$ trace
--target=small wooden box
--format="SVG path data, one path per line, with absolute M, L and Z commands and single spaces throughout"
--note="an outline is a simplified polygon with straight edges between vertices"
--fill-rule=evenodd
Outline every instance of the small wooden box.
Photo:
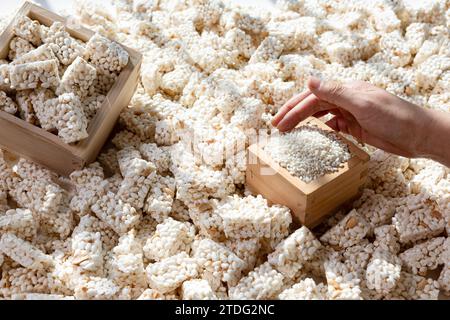
M 129 48 L 122 46 L 129 53 L 129 63 L 121 72 L 118 78 L 108 93 L 104 103 L 90 123 L 88 129 L 89 137 L 72 145 L 66 144 L 56 135 L 30 124 L 19 118 L 0 110 L 0 148 L 19 155 L 23 157 L 36 162 L 62 175 L 69 175 L 72 171 L 82 168 L 85 164 L 94 161 L 114 126 L 122 109 L 127 106 L 132 97 L 139 80 L 139 73 L 142 60 L 142 55 L 138 52 Z M 49 27 L 54 21 L 60 21 L 66 25 L 66 30 L 74 37 L 87 42 L 95 32 L 80 26 L 69 26 L 65 18 L 29 2 L 25 2 L 23 6 L 19 9 L 16 16 L 25 15 Z M 0 36 L 0 58 L 5 58 L 8 54 L 10 41 L 13 37 L 12 26 L 12 21 Z
M 270 203 L 284 205 L 290 208 L 294 215 L 294 220 L 310 228 L 314 227 L 330 214 L 335 212 L 341 205 L 358 196 L 360 188 L 364 183 L 367 176 L 367 170 L 369 155 L 343 136 L 339 135 L 342 140 L 347 144 L 352 157 L 337 172 L 324 175 L 309 183 L 305 183 L 298 178 L 293 176 L 285 169 L 280 166 L 263 151 L 264 143 L 255 143 L 248 148 L 248 161 L 246 175 L 246 185 L 252 193 L 264 196 Z M 328 131 L 334 131 L 316 118 L 309 118 L 298 125 L 306 125 L 315 126 Z

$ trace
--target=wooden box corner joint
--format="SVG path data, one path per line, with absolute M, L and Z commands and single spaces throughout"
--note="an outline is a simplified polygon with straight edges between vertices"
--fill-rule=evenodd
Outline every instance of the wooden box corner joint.
M 352 142 L 338 133 L 339 138 L 346 143 L 351 154 L 351 158 L 340 167 L 336 172 L 327 174 L 307 183 L 292 175 L 288 171 L 277 164 L 263 149 L 264 145 L 256 143 L 248 148 L 248 160 L 246 174 L 246 185 L 253 194 L 260 194 L 272 204 L 280 204 L 289 207 L 292 211 L 294 220 L 310 228 L 317 226 L 321 221 L 334 212 L 342 205 L 357 197 L 367 177 L 369 155 Z M 315 126 L 327 131 L 334 131 L 322 122 L 315 118 L 308 118 L 298 125 L 306 125 Z
M 72 145 L 65 143 L 57 136 L 8 113 L 0 110 L 0 148 L 16 154 L 42 165 L 62 175 L 69 175 L 72 171 L 80 169 L 86 164 L 94 161 L 112 130 L 123 108 L 127 106 L 133 95 L 139 80 L 139 74 L 142 61 L 142 56 L 139 52 L 122 45 L 129 55 L 128 65 L 123 69 L 113 86 L 106 95 L 105 101 L 89 124 L 88 129 L 89 137 Z M 42 24 L 48 26 L 57 21 L 64 23 L 70 35 L 85 42 L 90 39 L 94 32 L 81 26 L 73 27 L 67 25 L 66 19 L 48 10 L 26 1 L 17 12 L 15 17 L 0 36 L 0 59 L 8 56 L 9 44 L 14 35 L 12 29 L 14 20 L 18 17 L 24 15 L 38 21 Z

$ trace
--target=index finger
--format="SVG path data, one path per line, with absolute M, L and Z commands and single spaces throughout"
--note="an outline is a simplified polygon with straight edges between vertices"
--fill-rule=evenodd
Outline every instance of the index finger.
M 306 90 L 299 94 L 294 96 L 285 103 L 279 110 L 272 120 L 272 125 L 276 127 L 279 123 L 291 109 L 293 109 L 296 105 L 302 101 L 311 94 L 311 90 Z
M 282 132 L 288 131 L 292 129 L 300 122 L 309 117 L 322 111 L 327 111 L 337 109 L 337 106 L 322 100 L 318 98 L 313 94 L 311 94 L 290 111 L 287 114 L 277 126 L 278 129 Z

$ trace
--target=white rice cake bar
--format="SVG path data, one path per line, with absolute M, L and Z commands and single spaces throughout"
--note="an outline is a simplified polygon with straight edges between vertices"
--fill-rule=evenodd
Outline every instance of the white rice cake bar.
M 121 173 L 117 173 L 104 180 L 107 182 L 106 189 L 114 193 L 117 193 L 123 181 L 124 180 L 120 174 Z
M 80 170 L 73 171 L 69 177 L 72 183 L 77 187 L 81 187 L 92 184 L 99 184 L 104 178 L 104 174 L 103 169 L 98 162 L 94 162 Z
M 84 55 L 85 51 L 85 47 L 81 43 L 81 41 L 75 39 L 66 31 L 63 23 L 57 21 L 52 24 L 43 38 L 43 42 L 49 45 L 61 64 L 66 65 L 70 65 L 76 58 Z
M 441 74 L 446 71 L 450 69 L 450 57 L 443 55 L 433 55 L 419 65 L 415 73 L 417 85 L 425 90 L 429 90 L 435 87 Z
M 83 270 L 87 272 L 102 272 L 104 260 L 105 253 L 103 249 L 103 245 L 100 232 L 94 232 L 75 228 L 72 237 L 71 245 L 72 255 L 70 260 L 74 266 L 79 266 Z
M 91 121 L 102 107 L 104 102 L 106 101 L 107 105 L 110 106 L 110 103 L 106 96 L 101 94 L 95 94 L 95 93 L 91 95 L 84 98 L 82 102 L 82 105 L 84 113 L 89 122 L 90 121 Z
M 119 238 L 119 243 L 109 252 L 109 256 L 106 265 L 108 269 L 108 278 L 113 280 L 118 285 L 122 288 L 129 287 L 129 293 L 132 298 L 137 298 L 143 290 L 148 287 L 143 257 L 142 247 L 139 239 L 137 239 L 135 230 L 130 231 Z
M 51 182 L 52 179 L 56 177 L 56 174 L 49 170 L 32 161 L 20 157 L 19 161 L 14 164 L 12 168 L 14 173 L 21 177 L 23 179 L 29 179 L 29 178 Z
M 303 266 L 305 262 L 313 258 L 317 250 L 321 247 L 321 243 L 317 240 L 310 230 L 303 226 L 290 235 L 285 239 L 279 243 L 274 252 L 268 255 L 268 262 L 276 269 L 285 276 L 289 278 L 293 278 Z
M 0 91 L 0 110 L 4 111 L 13 115 L 17 112 L 18 108 L 17 104 L 14 101 L 14 100 L 7 96 L 7 95 L 4 91 Z
M 0 251 L 24 267 L 32 269 L 38 269 L 47 267 L 53 265 L 53 259 L 30 243 L 17 237 L 17 236 L 11 233 L 5 233 L 0 239 Z
M 99 219 L 93 215 L 85 215 L 80 218 L 79 225 L 75 228 L 74 232 L 86 231 L 89 232 L 99 232 L 101 236 L 102 243 L 102 247 L 105 251 L 105 252 L 109 251 L 113 248 L 118 244 L 119 236 L 116 232 L 111 229 L 107 224 Z
M 77 300 L 107 300 L 116 299 L 120 291 L 120 287 L 115 284 L 112 280 L 106 278 L 94 276 L 90 276 L 84 277 L 76 284 L 74 291 L 74 295 Z
M 327 286 L 322 283 L 316 284 L 314 280 L 310 278 L 305 278 L 307 279 L 302 280 L 298 283 L 280 293 L 278 297 L 281 300 L 327 300 L 328 289 Z
M 121 182 L 116 196 L 125 203 L 128 203 L 136 209 L 142 209 L 144 206 L 145 200 L 149 192 L 151 185 L 156 181 L 155 166 L 151 163 L 141 159 L 135 159 L 130 162 L 128 169 L 127 174 Z
M 31 44 L 31 43 L 26 40 L 19 37 L 16 37 L 12 38 L 9 44 L 9 48 L 8 57 L 11 60 L 15 60 L 13 59 L 19 58 L 25 54 L 31 51 L 36 48 Z
M 145 201 L 143 211 L 148 214 L 158 222 L 162 222 L 168 217 L 171 212 L 175 196 L 175 190 L 176 186 L 175 179 L 169 176 L 165 176 L 157 175 L 152 186 L 148 195 Z
M 437 300 L 439 295 L 439 282 L 430 278 L 426 278 L 418 275 L 414 275 L 406 272 L 402 272 L 396 286 L 388 295 L 384 296 L 385 299 L 396 300 Z
M 222 286 L 222 282 L 224 282 L 231 286 L 235 285 L 240 280 L 242 271 L 246 266 L 245 262 L 230 250 L 221 244 L 210 239 L 205 238 L 194 242 L 192 246 L 193 256 L 198 262 L 201 269 L 201 275 L 208 280 L 215 282 L 210 284 L 214 290 Z
M 174 255 L 180 252 L 184 252 L 189 253 L 195 234 L 195 226 L 188 222 L 179 222 L 169 217 L 162 223 L 157 225 L 155 233 L 147 240 L 143 250 L 147 259 L 156 261 L 160 261 L 166 258 Z
M 16 65 L 34 62 L 42 61 L 53 60 L 57 59 L 55 55 L 49 46 L 49 45 L 45 44 L 35 49 L 30 51 L 15 59 L 11 62 L 11 65 Z
M 107 194 L 102 196 L 95 204 L 91 206 L 91 210 L 96 214 L 99 219 L 103 221 L 115 231 L 120 235 L 127 232 L 138 224 L 141 217 L 141 214 L 134 208 L 128 204 L 117 198 L 115 194 L 108 192 Z
M 362 279 L 365 274 L 368 263 L 374 252 L 374 245 L 365 239 L 357 244 L 353 246 L 346 248 L 342 253 L 342 255 L 345 260 L 344 262 L 351 272 L 356 272 Z
M 188 211 L 189 218 L 190 218 L 199 230 L 199 234 L 216 241 L 220 242 L 226 240 L 223 228 L 223 223 L 222 219 L 213 209 L 212 201 L 210 201 L 189 206 Z
M 127 51 L 118 44 L 104 37 L 99 34 L 95 34 L 86 44 L 86 55 L 91 63 L 95 65 L 99 69 L 110 72 L 120 72 L 128 63 L 129 57 Z
M 246 268 L 242 271 L 248 272 L 254 269 L 256 262 L 261 246 L 259 239 L 227 239 L 224 243 L 225 246 L 233 252 L 246 263 Z
M 357 212 L 354 208 L 351 212 L 336 225 L 330 229 L 323 235 L 321 236 L 320 241 L 323 242 L 330 244 L 328 245 L 336 246 L 340 248 L 346 248 L 356 244 L 362 240 L 367 234 L 370 228 L 369 224 L 367 222 L 364 217 Z
M 175 290 L 185 281 L 194 278 L 198 275 L 198 268 L 199 266 L 197 260 L 189 257 L 189 255 L 183 252 L 155 263 L 148 265 L 146 269 L 148 282 L 151 288 L 157 290 L 163 294 Z
M 168 171 L 170 166 L 170 154 L 166 147 L 159 147 L 153 143 L 147 143 L 140 146 L 139 150 L 143 158 L 148 161 L 154 163 L 159 173 L 164 173 Z
M 373 243 L 376 248 L 383 249 L 392 253 L 396 254 L 400 251 L 400 247 L 399 236 L 397 230 L 394 225 L 384 225 L 374 229 L 375 240 Z
M 325 270 L 324 266 L 325 262 L 329 260 L 333 260 L 342 261 L 343 259 L 342 252 L 338 251 L 335 251 L 332 247 L 328 246 L 322 245 L 322 247 L 317 250 L 315 257 L 310 260 L 306 262 L 303 268 L 300 272 L 302 273 L 309 274 L 315 277 L 320 278 L 325 278 Z M 349 267 L 352 271 L 354 269 Z
M 34 111 L 34 110 L 31 97 L 32 90 L 21 90 L 16 92 L 16 100 L 19 112 L 19 114 L 20 118 L 31 124 L 36 125 L 40 124 L 39 123 Z
M 387 251 L 380 249 L 375 251 L 372 258 L 367 267 L 366 274 L 365 273 L 366 284 L 368 288 L 382 294 L 386 294 L 390 292 L 396 285 L 400 278 L 401 267 L 401 261 L 398 257 Z
M 250 64 L 255 63 L 265 62 L 278 59 L 283 51 L 284 47 L 283 43 L 278 37 L 270 36 L 263 40 L 257 49 L 253 53 L 249 61 Z
M 396 208 L 396 213 L 392 221 L 399 235 L 400 242 L 404 244 L 424 239 L 428 239 L 436 236 L 443 232 L 445 228 L 445 220 L 442 213 L 437 210 L 437 204 L 433 201 L 429 199 L 427 195 L 421 194 L 411 195 L 404 198 L 402 203 Z
M 245 277 L 241 279 L 237 285 L 229 289 L 229 298 L 232 300 L 244 300 L 275 299 L 276 297 L 282 289 L 283 285 L 284 277 L 281 273 L 277 272 L 267 261 L 253 270 Z
M 55 126 L 58 131 L 58 136 L 66 143 L 75 143 L 88 137 L 87 128 L 88 124 L 86 116 L 84 114 L 79 98 L 73 93 L 65 93 L 55 98 L 55 107 L 54 120 L 56 121 Z
M 132 146 L 126 146 L 117 152 L 117 158 L 120 170 L 123 177 L 127 177 L 129 173 L 134 175 L 133 170 L 140 171 L 141 166 L 143 167 L 146 165 L 139 163 L 141 162 L 145 163 L 142 158 L 140 153 L 137 149 Z M 136 160 L 141 160 L 140 162 Z
M 405 25 L 415 22 L 421 22 L 433 24 L 438 24 L 442 22 L 441 19 L 443 18 L 441 13 L 442 7 L 441 2 L 436 0 L 426 1 L 419 1 L 419 2 L 408 0 L 406 1 L 402 1 L 402 4 L 397 13 L 399 17 Z
M 15 35 L 24 39 L 36 46 L 41 44 L 41 27 L 38 21 L 32 20 L 28 17 L 24 15 L 22 15 L 16 19 L 15 19 L 13 27 L 13 32 Z
M 443 256 L 444 250 L 445 237 L 437 237 L 418 244 L 411 248 L 401 253 L 399 256 L 402 261 L 403 265 L 407 271 L 414 274 L 418 274 L 424 276 L 428 270 L 432 270 L 436 269 L 439 264 L 444 263 L 441 260 L 441 256 Z
M 97 184 L 93 183 L 94 184 L 88 184 L 80 186 L 77 186 L 77 193 L 72 198 L 70 202 L 70 208 L 74 211 L 80 216 L 83 216 L 89 213 L 92 205 L 93 205 L 106 193 L 107 181 L 103 180 Z
M 279 205 L 273 205 L 268 208 L 268 212 L 270 216 L 270 235 L 262 240 L 266 243 L 268 248 L 272 251 L 276 248 L 279 243 L 289 235 L 290 231 L 290 226 L 292 222 L 292 215 L 290 209 L 287 207 Z
M 363 193 L 360 199 L 357 200 L 354 205 L 359 214 L 365 218 L 370 227 L 369 234 L 373 234 L 373 229 L 379 226 L 390 223 L 393 216 L 395 212 L 395 206 L 394 202 L 390 200 L 382 194 L 377 194 L 371 189 L 364 189 Z
M 39 204 L 39 208 L 35 210 L 39 217 L 41 230 L 53 235 L 58 235 L 62 238 L 67 237 L 72 232 L 73 226 L 73 213 L 69 206 L 69 197 L 67 191 L 57 184 L 52 182 L 50 182 L 45 185 L 45 193 Z
M 64 93 L 74 93 L 81 99 L 85 98 L 88 94 L 91 87 L 92 86 L 97 74 L 95 67 L 91 66 L 87 61 L 80 57 L 77 57 L 69 66 L 62 77 L 59 86 L 56 91 L 57 94 L 60 95 Z
M 183 300 L 217 300 L 216 296 L 208 282 L 208 281 L 201 279 L 196 279 L 190 280 L 184 282 L 182 286 L 182 293 L 181 295 Z
M 360 280 L 356 272 L 350 271 L 348 267 L 343 263 L 336 259 L 332 258 L 324 262 L 324 266 L 325 272 L 328 288 L 328 296 L 329 300 L 361 300 Z
M 229 197 L 220 204 L 219 205 L 216 211 L 223 219 L 225 235 L 230 238 L 255 238 L 270 237 L 271 217 L 266 210 L 261 210 L 261 206 L 259 206 L 259 198 L 253 197 L 241 198 L 235 195 Z
M 44 130 L 51 131 L 56 130 L 56 100 L 54 99 L 55 95 L 53 91 L 49 89 L 43 88 L 39 88 L 30 93 L 30 97 L 33 109 L 40 125 Z
M 51 60 L 32 62 L 21 64 L 12 65 L 10 69 L 10 73 L 11 87 L 17 90 L 34 89 L 40 86 L 44 88 L 56 88 L 59 84 L 60 81 L 57 60 Z
M 22 238 L 31 240 L 36 234 L 37 230 L 37 225 L 31 210 L 27 209 L 21 209 L 17 208 L 6 211 L 5 213 L 0 215 L 0 232 L 3 233 L 11 232 Z

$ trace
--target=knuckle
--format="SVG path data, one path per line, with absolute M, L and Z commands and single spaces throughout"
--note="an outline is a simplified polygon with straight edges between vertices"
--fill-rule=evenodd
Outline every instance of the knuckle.
M 329 84 L 329 88 L 328 90 L 330 94 L 337 96 L 342 95 L 345 89 L 344 88 L 340 83 L 336 82 L 332 82 Z

